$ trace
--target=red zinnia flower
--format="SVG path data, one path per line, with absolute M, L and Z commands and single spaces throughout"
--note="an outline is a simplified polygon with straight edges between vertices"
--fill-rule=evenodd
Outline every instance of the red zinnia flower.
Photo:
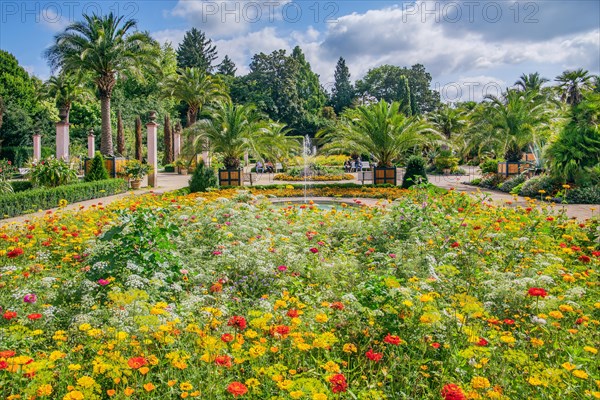
M 382 359 L 383 355 L 384 354 L 375 352 L 371 349 L 369 349 L 365 354 L 367 358 L 373 361 L 378 362 Z
M 234 397 L 242 396 L 248 392 L 248 388 L 242 383 L 238 382 L 233 382 L 227 387 L 227 391 L 231 393 Z
M 290 331 L 290 327 L 285 325 L 279 325 L 275 327 L 273 331 L 273 334 L 276 334 L 280 336 L 284 336 L 288 335 Z
M 508 325 L 514 325 L 515 321 L 511 319 L 504 319 L 504 321 L 503 322 Z
M 313 247 L 314 248 L 310 248 L 309 251 L 314 254 L 318 253 L 319 251 L 318 249 Z
M 36 320 L 42 318 L 42 314 L 36 313 L 32 313 L 34 314 L 30 314 L 26 317 L 29 318 L 31 320 Z
M 4 351 L 0 351 L 0 358 L 9 358 L 14 356 L 15 354 L 16 356 L 16 352 L 12 350 L 6 350 Z
M 133 357 L 128 360 L 128 366 L 133 369 L 138 369 L 148 364 L 148 361 L 143 357 Z
M 348 386 L 346 380 L 345 376 L 342 374 L 335 374 L 329 378 L 329 382 L 331 383 L 332 387 L 332 392 L 335 393 L 339 393 L 346 392 Z
M 528 295 L 536 297 L 546 297 L 548 294 L 546 290 L 542 288 L 539 288 L 533 287 L 528 290 Z
M 388 335 L 384 338 L 384 342 L 390 344 L 397 345 L 401 344 L 402 340 L 399 336 L 398 336 L 387 334 Z
M 218 283 L 214 283 L 210 288 L 210 292 L 214 293 L 218 293 L 222 291 L 223 286 L 222 284 L 217 282 Z
M 8 363 L 5 361 L 0 361 L 0 370 L 7 369 L 8 367 Z
M 215 364 L 229 368 L 232 366 L 231 359 L 229 356 L 225 355 L 220 355 L 215 358 Z
M 221 336 L 221 339 L 222 341 L 227 343 L 232 341 L 234 340 L 234 336 L 232 334 L 226 333 Z
M 490 343 L 484 338 L 480 338 L 478 342 L 477 343 L 478 346 L 486 346 Z
M 342 310 L 344 309 L 344 305 L 343 303 L 338 301 L 339 302 L 333 302 L 330 306 L 330 308 L 338 310 Z
M 436 349 L 439 349 L 441 347 L 440 343 L 436 342 L 435 342 L 431 344 L 432 347 Z
M 461 388 L 455 384 L 446 384 L 442 389 L 441 394 L 444 400 L 465 400 L 466 398 Z
M 455 243 L 454 241 L 451 245 L 452 248 L 456 248 L 460 246 L 460 243 L 459 243 L 455 241 Z
M 291 310 L 288 310 L 286 315 L 291 318 L 296 318 L 300 315 L 299 314 L 298 310 L 294 309 L 289 309 Z
M 8 258 L 15 258 L 24 253 L 22 252 L 24 252 L 22 248 L 15 248 L 15 249 L 8 252 L 7 255 Z
M 240 330 L 244 330 L 246 328 L 247 324 L 245 318 L 241 316 L 232 316 L 228 322 L 228 326 L 233 326 L 239 328 Z
M 588 263 L 592 260 L 591 259 L 589 256 L 585 255 L 582 255 L 577 259 L 583 263 Z
M 3 318 L 7 320 L 10 320 L 17 317 L 17 313 L 13 311 L 7 311 L 3 314 Z

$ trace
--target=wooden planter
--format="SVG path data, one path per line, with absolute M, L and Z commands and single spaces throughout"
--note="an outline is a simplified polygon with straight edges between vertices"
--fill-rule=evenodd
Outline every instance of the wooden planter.
M 525 162 L 503 162 L 498 164 L 498 173 L 505 176 L 516 175 L 522 173 L 529 167 L 529 163 Z
M 373 169 L 373 184 L 377 185 L 378 184 L 388 184 L 397 185 L 397 170 L 395 167 L 389 168 L 384 168 L 378 167 Z
M 242 179 L 241 181 L 242 176 L 241 169 L 219 169 L 218 173 L 219 181 L 219 186 L 242 186 Z

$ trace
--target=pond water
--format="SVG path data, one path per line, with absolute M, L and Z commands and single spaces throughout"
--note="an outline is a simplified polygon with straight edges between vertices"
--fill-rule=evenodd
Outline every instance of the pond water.
M 343 210 L 347 211 L 350 209 L 357 208 L 358 205 L 353 203 L 349 201 L 328 201 L 324 200 L 303 202 L 305 201 L 301 200 L 296 201 L 274 202 L 273 204 L 276 208 L 280 208 L 297 209 L 301 212 L 308 210 L 329 211 L 334 210 L 339 211 Z

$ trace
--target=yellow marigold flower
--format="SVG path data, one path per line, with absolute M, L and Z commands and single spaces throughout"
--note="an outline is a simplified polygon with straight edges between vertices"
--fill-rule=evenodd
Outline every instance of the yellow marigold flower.
M 291 395 L 292 399 L 300 399 L 304 394 L 304 392 L 300 391 L 292 391 L 294 392 L 290 392 L 290 397 Z
M 201 392 L 199 391 L 193 391 L 195 392 L 191 392 L 190 395 L 192 397 L 197 397 L 201 395 Z
M 328 316 L 326 314 L 322 313 L 318 314 L 317 314 L 315 318 L 315 321 L 320 323 L 324 323 L 328 321 Z
M 255 378 L 250 378 L 246 380 L 245 383 L 246 386 L 254 388 L 259 386 L 260 385 L 260 381 L 259 381 Z
M 536 377 L 531 377 L 528 379 L 528 383 L 533 386 L 539 386 L 543 384 L 543 382 L 539 379 Z
M 299 343 L 295 346 L 301 351 L 307 351 L 311 349 L 313 347 L 309 344 L 303 343 Z
M 173 387 L 177 382 L 176 380 L 169 380 L 167 383 L 167 384 L 169 387 Z
M 84 376 L 80 378 L 77 381 L 78 386 L 85 388 L 89 388 L 93 386 L 96 383 L 94 379 L 88 376 Z
M 576 366 L 568 362 L 566 362 L 561 365 L 565 370 L 571 371 L 575 369 L 576 367 Z
M 563 317 L 563 316 L 562 312 L 558 311 L 550 311 L 549 314 L 550 317 L 557 319 L 562 319 Z
M 244 335 L 248 338 L 251 339 L 256 338 L 258 335 L 259 334 L 255 331 L 251 329 L 250 329 L 246 331 Z
M 320 366 L 324 369 L 328 372 L 333 373 L 339 373 L 340 371 L 340 366 L 336 363 L 332 361 L 329 361 L 325 364 Z
M 588 379 L 588 374 L 582 370 L 575 370 L 571 373 L 576 377 L 582 379 Z
M 52 386 L 49 384 L 41 384 L 36 391 L 37 396 L 41 397 L 46 396 L 50 396 L 48 395 L 52 394 L 53 390 Z
M 531 338 L 531 344 L 535 347 L 540 347 L 544 345 L 544 341 L 540 339 L 536 338 Z
M 193 385 L 191 383 L 187 382 L 184 382 L 180 384 L 180 389 L 183 391 L 188 391 L 193 389 Z
M 81 370 L 82 366 L 79 364 L 69 364 L 68 367 L 69 370 L 73 371 L 77 371 Z
M 116 394 L 116 390 L 112 389 L 107 389 L 109 390 L 106 390 L 107 395 L 110 397 L 114 396 Z
M 327 400 L 327 395 L 322 393 L 316 393 L 312 395 L 312 400 Z
M 565 274 L 562 279 L 563 279 L 564 282 L 575 282 L 576 279 L 571 275 L 569 274 Z
M 143 385 L 143 386 L 146 391 L 149 392 L 155 389 L 156 388 L 154 384 L 150 382 Z
M 510 344 L 515 343 L 516 340 L 515 339 L 512 335 L 502 335 L 500 338 L 500 340 L 504 343 Z
M 82 392 L 75 390 L 66 394 L 63 398 L 63 400 L 83 400 L 84 398 L 84 396 Z
M 149 368 L 147 367 L 142 367 L 137 370 L 143 375 L 147 374 L 149 372 Z
M 53 351 L 50 355 L 49 357 L 50 361 L 55 361 L 59 359 L 67 357 L 66 356 L 66 354 L 60 351 Z
M 598 352 L 599 351 L 595 348 L 590 346 L 584 346 L 584 350 L 588 352 L 593 354 L 597 354 Z
M 266 348 L 266 347 L 259 345 L 254 345 L 256 346 L 252 346 L 248 351 L 249 356 L 252 358 L 256 358 L 261 356 L 265 354 L 267 349 Z
M 476 389 L 484 389 L 490 387 L 490 383 L 488 379 L 484 377 L 474 376 L 471 381 L 471 386 Z
M 572 312 L 574 310 L 572 306 L 565 304 L 563 304 L 559 306 L 559 310 L 563 311 L 564 312 Z
M 357 348 L 354 344 L 350 343 L 347 343 L 343 345 L 343 351 L 346 353 L 355 353 L 357 352 Z
M 130 396 L 136 391 L 132 388 L 128 387 L 124 390 L 124 394 L 129 397 Z
M 81 331 L 87 331 L 93 328 L 91 326 L 89 323 L 84 323 L 80 325 L 79 325 L 78 329 Z
M 434 300 L 434 296 L 430 294 L 425 294 L 421 295 L 419 300 L 422 302 L 430 302 Z
M 285 379 L 277 384 L 278 387 L 282 390 L 287 390 L 291 389 L 294 385 L 294 382 L 291 380 Z

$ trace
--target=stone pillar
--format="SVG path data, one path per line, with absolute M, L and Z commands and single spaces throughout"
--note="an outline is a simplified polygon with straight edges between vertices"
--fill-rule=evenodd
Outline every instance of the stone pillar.
M 181 153 L 181 134 L 179 131 L 175 131 L 173 135 L 173 152 L 174 158 L 176 161 L 179 157 Z
M 88 135 L 88 158 L 92 159 L 95 155 L 95 137 L 93 129 L 90 129 Z
M 158 124 L 155 122 L 156 118 L 156 112 L 151 110 L 149 117 L 150 121 L 147 125 L 148 162 L 151 168 L 151 170 L 148 176 L 148 185 L 154 188 L 157 186 L 157 169 L 158 165 L 157 160 L 157 136 Z
M 247 151 L 244 154 L 244 166 L 248 166 L 249 164 L 249 155 Z
M 204 146 L 202 154 L 202 158 L 204 162 L 204 165 L 209 166 L 209 142 L 207 138 L 204 142 Z
M 60 109 L 59 112 L 60 121 L 56 125 L 56 159 L 62 159 L 68 161 L 69 159 L 69 126 L 67 113 L 64 109 Z
M 33 161 L 37 161 L 41 160 L 41 134 L 40 134 L 36 132 L 33 136 Z

